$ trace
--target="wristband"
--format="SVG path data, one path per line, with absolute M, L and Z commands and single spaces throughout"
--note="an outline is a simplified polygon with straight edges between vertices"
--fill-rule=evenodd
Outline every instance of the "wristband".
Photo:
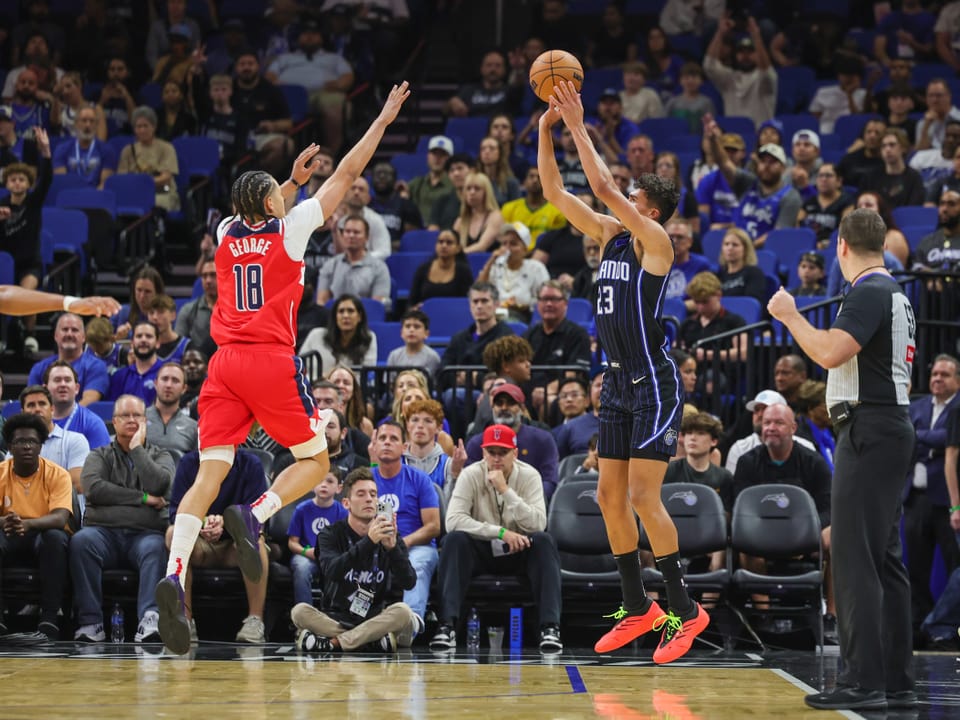
M 148 500 L 148 493 L 144 492 L 141 500 L 142 504 L 147 504 Z
M 313 547 L 309 545 L 304 545 L 302 551 L 301 550 L 301 555 L 305 557 L 307 556 L 307 552 Z
M 289 183 L 290 181 L 295 187 L 295 188 L 299 189 L 303 186 L 299 183 L 291 176 L 289 179 Z
M 949 512 L 953 512 L 960 511 L 960 504 L 954 506 L 949 508 Z
M 63 310 L 69 312 L 69 306 L 74 302 L 81 298 L 75 296 L 65 295 L 63 301 Z
M 506 530 L 505 528 L 501 527 L 498 534 L 498 539 L 502 540 L 505 534 Z

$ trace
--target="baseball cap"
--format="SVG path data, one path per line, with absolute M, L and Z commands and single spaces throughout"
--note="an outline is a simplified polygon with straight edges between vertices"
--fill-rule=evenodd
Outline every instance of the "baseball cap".
M 493 447 L 500 447 L 510 449 L 517 449 L 516 433 L 509 426 L 498 424 L 487 427 L 484 431 L 481 446 L 482 448 Z
M 782 164 L 786 166 L 786 156 L 782 147 L 774 143 L 767 143 L 760 148 L 758 152 L 758 156 L 767 155 L 771 156 Z
M 747 402 L 745 406 L 747 410 L 752 412 L 758 404 L 767 406 L 779 404 L 784 405 L 788 404 L 783 396 L 775 390 L 763 390 L 751 401 Z
M 454 151 L 454 146 L 452 141 L 448 136 L 438 135 L 430 138 L 428 145 L 428 151 L 439 150 L 446 152 L 448 155 L 452 155 Z
M 500 234 L 502 235 L 506 233 L 516 233 L 525 246 L 529 247 L 531 239 L 530 230 L 522 223 L 518 221 L 510 223 L 506 223 L 501 227 Z
M 184 23 L 181 23 L 170 26 L 168 33 L 168 37 L 179 37 L 190 40 L 192 36 L 189 26 Z
M 763 122 L 759 125 L 757 130 L 758 134 L 764 129 L 768 127 L 771 127 L 776 130 L 781 137 L 782 138 L 784 130 L 783 124 L 778 119 L 773 118 Z
M 312 18 L 304 20 L 300 25 L 299 28 L 299 33 L 310 32 L 322 32 L 321 27 L 318 21 Z
M 603 100 L 609 98 L 616 99 L 617 101 L 621 101 L 620 91 L 612 87 L 608 87 L 603 90 L 599 97 L 599 100 Z
M 823 255 L 817 252 L 809 251 L 802 254 L 800 258 L 800 262 L 809 262 L 819 267 L 822 271 L 825 267 L 825 260 Z
M 495 401 L 496 397 L 502 394 L 506 394 L 512 398 L 517 403 L 522 405 L 525 401 L 525 396 L 521 388 L 514 384 L 510 383 L 505 383 L 494 388 L 494 389 L 491 393 L 491 401 Z
M 751 37 L 746 36 L 739 39 L 736 44 L 736 49 L 754 49 L 754 43 Z
M 0 120 L 5 120 L 12 121 L 12 109 L 9 105 L 0 106 Z
M 721 135 L 720 141 L 720 145 L 725 148 L 734 148 L 739 150 L 743 150 L 747 147 L 742 136 L 736 133 L 725 133 Z
M 795 144 L 799 141 L 807 141 L 814 145 L 818 149 L 820 149 L 820 139 L 817 133 L 811 130 L 803 129 L 794 133 L 791 144 Z

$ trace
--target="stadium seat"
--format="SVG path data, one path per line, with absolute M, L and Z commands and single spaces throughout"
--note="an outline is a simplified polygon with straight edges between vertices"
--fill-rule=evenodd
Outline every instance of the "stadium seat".
M 53 239 L 54 251 L 63 250 L 77 254 L 80 258 L 81 274 L 87 274 L 87 251 L 86 247 L 89 231 L 89 223 L 87 215 L 81 210 L 52 207 L 44 207 L 42 211 L 41 224 L 43 231 L 49 232 Z
M 767 249 L 756 249 L 757 263 L 758 267 L 762 269 L 765 274 L 775 276 L 779 274 L 781 267 L 781 262 L 775 253 Z M 786 267 L 785 262 L 782 266 Z
M 152 82 L 147 82 L 139 89 L 138 97 L 141 105 L 145 105 L 154 108 L 159 108 L 162 104 L 162 85 Z
M 709 230 L 702 235 L 701 242 L 703 253 L 712 263 L 716 263 L 719 257 L 723 239 L 726 233 L 726 229 L 719 228 Z
M 891 212 L 892 216 L 898 227 L 926 227 L 931 232 L 935 229 L 938 223 L 938 210 L 936 207 L 916 206 L 901 206 L 893 208 Z
M 639 125 L 641 132 L 648 135 L 653 141 L 655 148 L 667 148 L 676 151 L 674 138 L 690 135 L 688 121 L 674 117 L 663 117 L 661 118 L 648 118 L 642 121 Z M 696 141 L 699 145 L 699 137 Z
M 819 134 L 819 120 L 811 113 L 799 112 L 801 113 L 786 113 L 777 115 L 776 119 L 780 121 L 784 128 L 783 135 L 784 146 L 789 156 L 792 143 L 792 138 L 795 133 L 801 130 L 810 130 Z
M 65 190 L 59 193 L 57 200 L 57 207 L 63 208 L 86 209 L 94 209 L 103 210 L 109 213 L 111 217 L 116 218 L 117 212 L 117 197 L 113 191 L 88 188 L 86 189 L 79 189 Z
M 54 174 L 51 179 L 51 183 L 43 204 L 46 207 L 54 207 L 61 191 L 75 189 L 90 189 L 91 187 L 85 180 L 75 173 L 68 173 L 64 174 Z
M 487 252 L 476 252 L 467 254 L 467 260 L 475 279 L 491 256 L 491 253 Z
M 425 300 L 421 308 L 431 321 L 431 334 L 427 342 L 432 346 L 446 346 L 453 335 L 465 329 L 473 322 L 469 307 L 469 299 L 465 297 L 433 297 Z
M 292 121 L 296 124 L 303 120 L 309 112 L 309 99 L 306 89 L 301 85 L 280 84 L 278 86 L 286 100 Z
M 390 272 L 392 293 L 396 299 L 406 299 L 409 295 L 414 274 L 421 265 L 431 259 L 433 253 L 417 252 L 397 252 L 386 257 L 385 261 Z
M 463 151 L 476 156 L 482 139 L 486 137 L 489 118 L 485 117 L 452 117 L 448 119 L 443 133 L 450 137 L 457 136 L 461 138 Z M 425 173 L 426 165 L 425 161 L 419 174 Z
M 778 79 L 776 107 L 776 115 L 787 114 L 807 111 L 814 94 L 815 80 L 815 74 L 813 70 L 806 66 L 799 65 L 776 68 Z M 789 138 L 784 138 L 785 143 L 789 142 Z
M 934 232 L 935 228 L 928 226 L 902 226 L 898 229 L 904 234 L 911 251 L 915 251 L 923 238 L 930 233 Z
M 725 296 L 721 298 L 722 306 L 729 312 L 739 315 L 744 318 L 747 324 L 752 324 L 760 321 L 762 313 L 762 307 L 760 302 L 754 297 L 739 296 Z
M 180 136 L 171 141 L 177 153 L 180 176 L 188 178 L 193 175 L 201 175 L 208 178 L 213 178 L 220 165 L 220 144 L 212 138 L 203 136 Z
M 132 174 L 113 175 L 108 178 L 104 184 L 104 189 L 115 193 L 117 205 L 116 211 L 118 215 L 139 217 L 150 213 L 154 209 L 156 193 L 153 177 L 145 173 L 130 173 Z
M 401 336 L 402 322 L 386 322 L 372 321 L 367 323 L 371 331 L 376 335 L 377 341 L 377 363 L 380 365 L 385 365 L 390 352 L 404 344 Z
M 427 170 L 427 162 L 426 153 L 421 154 L 417 153 L 398 153 L 393 155 L 390 161 L 396 172 L 398 180 L 409 181 L 418 176 L 426 174 Z
M 774 253 L 780 262 L 784 265 L 794 257 L 797 250 L 813 250 L 816 246 L 816 236 L 813 230 L 808 228 L 777 228 L 768 233 L 763 249 Z
M 399 251 L 402 253 L 424 253 L 428 252 L 432 255 L 435 250 L 436 241 L 439 231 L 435 230 L 415 229 L 404 232 L 400 239 Z
M 108 145 L 113 149 L 117 156 L 118 162 L 123 149 L 127 146 L 135 142 L 135 137 L 131 135 L 116 135 L 107 141 Z
M 836 137 L 842 147 L 847 147 L 859 138 L 868 120 L 880 117 L 870 113 L 859 113 L 842 116 L 838 118 L 835 124 L 833 133 Z

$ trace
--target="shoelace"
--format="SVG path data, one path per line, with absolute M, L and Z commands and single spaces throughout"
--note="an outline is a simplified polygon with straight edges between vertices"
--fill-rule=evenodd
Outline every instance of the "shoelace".
M 682 629 L 683 623 L 680 617 L 676 615 L 672 612 L 668 612 L 655 620 L 652 627 L 655 632 L 666 626 L 665 632 L 663 638 L 664 643 L 668 642 L 673 639 L 674 635 Z
M 601 616 L 604 618 L 610 618 L 614 619 L 618 621 L 622 619 L 628 615 L 622 604 L 614 613 Z

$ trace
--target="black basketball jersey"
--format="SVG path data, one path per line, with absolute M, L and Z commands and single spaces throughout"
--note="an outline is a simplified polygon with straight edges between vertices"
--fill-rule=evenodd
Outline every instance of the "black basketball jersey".
M 630 234 L 626 232 L 613 237 L 607 244 L 597 273 L 594 290 L 596 327 L 600 342 L 610 361 L 632 368 L 651 368 L 667 357 L 667 339 L 660 323 L 669 272 L 664 276 L 654 275 L 643 269 L 636 255 Z

